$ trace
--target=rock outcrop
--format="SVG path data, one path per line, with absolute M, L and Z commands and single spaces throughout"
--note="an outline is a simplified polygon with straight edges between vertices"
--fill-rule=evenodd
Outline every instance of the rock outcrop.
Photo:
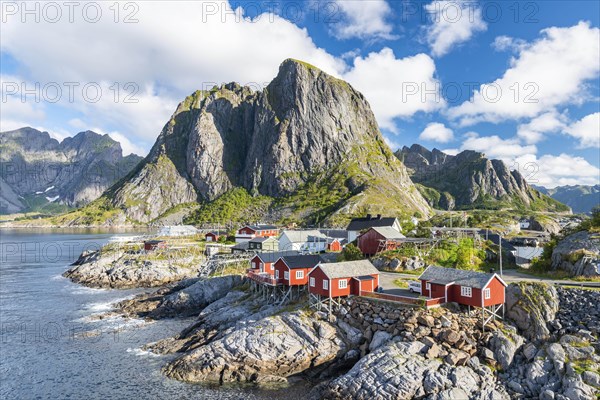
M 413 181 L 420 184 L 419 188 L 424 196 L 433 207 L 450 210 L 456 207 L 467 208 L 489 207 L 494 205 L 524 207 L 530 210 L 569 211 L 568 207 L 530 187 L 522 175 L 516 170 L 511 171 L 501 160 L 489 159 L 482 153 L 466 150 L 454 156 L 446 154 L 436 149 L 431 151 L 415 143 L 410 148 L 405 146 L 395 154 L 405 164 Z
M 75 282 L 89 287 L 102 288 L 117 288 L 152 287 L 160 286 L 198 276 L 199 260 L 193 256 L 183 257 L 174 262 L 167 259 L 163 260 L 157 259 L 150 261 L 122 250 L 108 251 L 97 250 L 83 253 L 77 261 L 62 275 Z
M 557 292 L 555 287 L 542 283 L 511 283 L 506 289 L 506 317 L 513 321 L 525 337 L 531 340 L 543 340 L 549 338 L 550 334 L 548 323 L 554 320 L 559 309 L 559 301 Z
M 299 61 L 288 59 L 281 64 L 277 77 L 263 90 L 258 92 L 233 82 L 207 91 L 197 91 L 182 102 L 164 128 L 148 156 L 127 181 L 113 188 L 107 195 L 115 208 L 123 209 L 128 218 L 142 222 L 151 221 L 178 204 L 197 201 L 210 202 L 236 188 L 244 188 L 249 194 L 287 200 L 273 204 L 274 209 L 284 207 L 301 208 L 294 201 L 294 195 L 303 189 L 327 187 L 327 197 L 320 196 L 318 209 L 305 210 L 303 215 L 320 214 L 331 215 L 337 212 L 350 214 L 367 209 L 385 213 L 416 212 L 426 215 L 430 212 L 428 205 L 412 184 L 403 165 L 392 153 L 385 143 L 366 99 L 348 84 L 327 74 L 315 67 Z
M 345 351 L 345 343 L 331 324 L 323 321 L 311 320 L 301 310 L 266 318 L 235 330 L 222 338 L 196 349 L 168 364 L 164 370 L 167 376 L 188 382 L 260 382 L 282 382 L 287 377 L 306 370 L 310 367 L 317 367 L 332 360 Z
M 60 142 L 50 137 L 49 133 L 30 128 L 22 128 L 17 130 L 0 133 L 0 183 L 2 190 L 0 197 L 0 213 L 11 213 L 42 209 L 51 204 L 60 204 L 72 207 L 81 206 L 99 197 L 106 189 L 129 173 L 143 159 L 136 155 L 123 156 L 120 144 L 106 135 L 102 135 L 89 131 L 81 132 Z
M 551 262 L 551 268 L 563 270 L 568 272 L 573 276 L 595 277 L 600 276 L 600 234 L 586 231 L 580 231 L 565 237 L 558 242 L 552 253 Z
M 479 363 L 478 358 L 473 358 L 467 366 L 451 367 L 436 359 L 428 359 L 421 353 L 428 347 L 419 342 L 401 342 L 395 341 L 364 357 L 347 373 L 331 382 L 323 392 L 322 398 L 331 399 L 407 399 L 421 398 L 440 399 L 509 399 L 509 397 L 495 381 L 492 371 Z

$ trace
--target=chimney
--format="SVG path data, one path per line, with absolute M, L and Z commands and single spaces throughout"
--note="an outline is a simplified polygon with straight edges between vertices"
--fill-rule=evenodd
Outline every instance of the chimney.
M 368 220 L 372 219 L 372 215 L 371 214 L 367 214 L 366 217 Z
M 377 214 L 377 219 L 381 219 L 382 217 L 382 215 L 381 214 Z

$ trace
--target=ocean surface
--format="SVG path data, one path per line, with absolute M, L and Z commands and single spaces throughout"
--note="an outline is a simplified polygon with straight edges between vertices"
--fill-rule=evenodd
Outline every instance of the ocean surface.
M 178 333 L 190 321 L 168 320 L 147 323 L 142 320 L 117 318 L 97 320 L 93 316 L 111 310 L 111 303 L 131 297 L 144 290 L 117 290 L 91 289 L 72 283 L 61 275 L 83 250 L 98 248 L 116 236 L 138 235 L 134 233 L 121 234 L 88 230 L 68 231 L 0 230 L 0 399 L 257 399 L 293 399 L 305 397 L 306 388 L 298 387 L 272 391 L 260 390 L 250 386 L 224 387 L 187 384 L 166 378 L 161 373 L 161 367 L 173 356 L 159 356 L 140 350 L 143 345 Z

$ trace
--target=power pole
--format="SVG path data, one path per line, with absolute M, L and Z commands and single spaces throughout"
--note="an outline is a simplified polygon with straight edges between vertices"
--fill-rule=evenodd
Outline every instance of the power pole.
M 500 274 L 501 278 L 503 276 L 502 255 L 502 236 L 500 232 L 499 234 L 499 260 Z

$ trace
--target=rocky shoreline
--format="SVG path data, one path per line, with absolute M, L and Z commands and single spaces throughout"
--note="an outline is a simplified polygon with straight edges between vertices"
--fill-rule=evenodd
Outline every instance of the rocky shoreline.
M 109 251 L 104 249 L 93 251 L 84 252 L 63 275 L 76 283 L 95 288 L 116 288 L 120 289 L 140 287 L 157 287 L 187 279 L 197 277 L 199 261 L 197 257 L 190 255 L 173 262 L 168 259 L 161 260 L 156 258 L 149 260 L 142 256 L 125 248 L 116 248 Z
M 269 304 L 258 294 L 253 292 L 242 276 L 231 275 L 206 279 L 200 278 L 187 279 L 117 304 L 118 312 L 131 317 L 141 317 L 150 320 L 196 316 L 193 322 L 177 335 L 147 345 L 143 348 L 158 354 L 175 354 L 176 358 L 166 364 L 162 370 L 167 377 L 191 383 L 279 385 L 288 385 L 300 378 L 315 386 L 308 397 L 312 399 L 457 399 L 596 399 L 600 391 L 600 345 L 597 338 L 600 328 L 600 291 L 553 288 L 541 283 L 510 284 L 507 290 L 507 322 L 494 322 L 483 331 L 480 326 L 481 314 L 476 311 L 471 313 L 454 305 L 427 310 L 354 297 L 343 300 L 340 308 L 330 320 L 327 315 L 310 309 L 304 302 L 283 306 Z

